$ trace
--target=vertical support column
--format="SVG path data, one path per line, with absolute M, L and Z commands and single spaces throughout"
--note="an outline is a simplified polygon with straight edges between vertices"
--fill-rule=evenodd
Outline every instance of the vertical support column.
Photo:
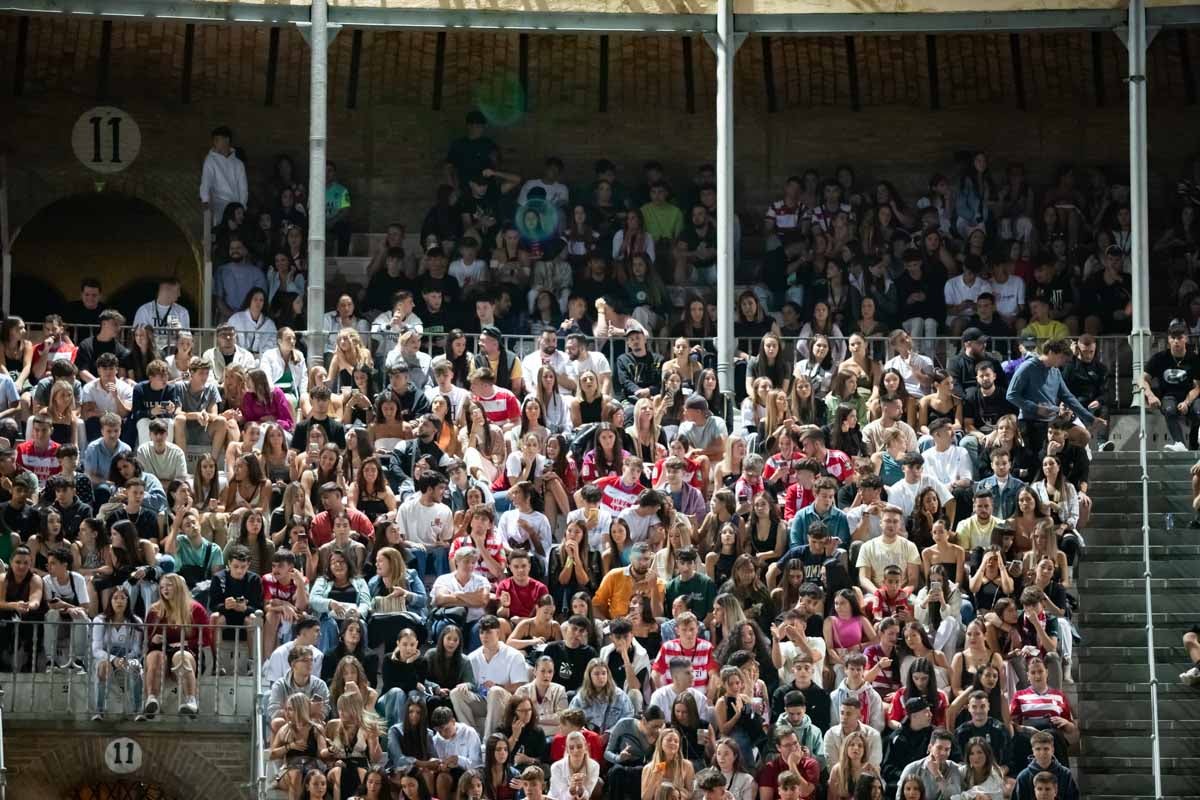
M 203 251 L 202 256 L 202 282 L 201 317 L 206 328 L 215 328 L 213 291 L 214 283 L 214 268 L 212 259 L 213 241 L 213 219 L 211 207 L 205 207 L 202 216 L 202 235 L 201 239 Z
M 326 243 L 325 196 L 326 188 L 325 175 L 327 132 L 327 101 L 328 97 L 327 68 L 328 27 L 327 18 L 327 0 L 312 0 L 309 33 L 311 78 L 310 83 L 309 188 L 308 192 L 309 202 L 308 212 L 309 234 L 307 290 L 307 336 L 308 356 L 310 364 L 322 363 L 324 347 L 323 318 L 325 302 L 325 263 Z
M 718 5 L 717 34 L 704 36 L 716 55 L 716 106 L 717 244 L 717 340 L 718 378 L 722 392 L 734 393 L 734 363 L 735 345 L 733 333 L 734 314 L 735 254 L 734 242 L 735 232 L 733 171 L 734 141 L 734 105 L 733 101 L 734 57 L 746 35 L 733 32 L 732 0 L 720 0 Z
M 1150 342 L 1148 273 L 1149 265 L 1147 165 L 1147 118 L 1146 49 L 1157 30 L 1147 30 L 1145 0 L 1129 0 L 1127 28 L 1117 30 L 1127 48 L 1129 92 L 1129 143 L 1132 280 L 1132 307 L 1131 344 L 1133 353 L 1131 379 L 1140 380 Z M 1146 405 L 1139 401 L 1140 432 L 1139 437 L 1139 456 L 1141 472 L 1142 550 L 1144 570 L 1144 607 L 1146 618 L 1147 663 L 1151 720 L 1152 772 L 1155 798 L 1162 798 L 1161 760 L 1152 595 L 1150 548 L 1149 482 L 1146 437 Z M 1134 396 L 1141 396 L 1135 387 Z
M 0 259 L 2 259 L 2 274 L 0 274 L 0 292 L 3 298 L 3 312 L 6 318 L 10 313 L 11 304 L 12 264 L 10 244 L 8 197 L 8 162 L 6 154 L 0 152 Z

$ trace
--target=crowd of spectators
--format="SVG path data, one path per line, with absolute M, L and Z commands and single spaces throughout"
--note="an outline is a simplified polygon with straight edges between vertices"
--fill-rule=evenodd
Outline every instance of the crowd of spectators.
M 690 188 L 672 188 L 655 162 L 632 187 L 603 159 L 585 187 L 569 189 L 557 158 L 533 181 L 507 171 L 479 113 L 471 113 L 413 251 L 402 225 L 390 225 L 363 287 L 331 298 L 320 360 L 303 333 L 309 197 L 286 156 L 257 197 L 227 128 L 216 128 L 199 193 L 214 213 L 216 340 L 201 349 L 177 281 L 165 278 L 128 329 L 93 280 L 35 336 L 17 316 L 0 323 L 7 372 L 0 376 L 0 560 L 0 659 L 6 669 L 92 670 L 96 717 L 104 718 L 113 679 L 125 681 L 125 715 L 161 716 L 166 680 L 179 682 L 180 713 L 196 715 L 199 671 L 245 671 L 221 644 L 262 615 L 271 753 L 289 797 L 590 798 L 793 800 L 804 798 L 1077 798 L 1069 763 L 1080 725 L 1063 687 L 1073 683 L 1073 582 L 1091 510 L 1088 464 L 1108 443 L 1109 377 L 1099 338 L 1129 331 L 1129 214 L 1120 189 L 1063 168 L 1049 187 L 1030 186 L 1019 163 L 995 177 L 983 152 L 965 159 L 961 177 L 932 176 L 925 195 L 908 204 L 890 182 L 861 186 L 850 167 L 790 178 L 753 231 L 762 241 L 755 282 L 736 299 L 737 381 L 722 394 L 714 368 L 715 192 L 711 168 L 701 166 Z M 1192 382 L 1158 362 L 1146 377 L 1184 387 L 1160 394 L 1178 442 L 1188 416 L 1200 418 L 1200 361 Z M 327 165 L 326 236 L 341 255 L 351 243 L 350 192 Z

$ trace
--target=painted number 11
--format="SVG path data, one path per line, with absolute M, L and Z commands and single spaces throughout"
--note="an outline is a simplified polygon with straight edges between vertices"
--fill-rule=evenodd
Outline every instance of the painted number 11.
M 116 164 L 121 163 L 120 152 L 120 126 L 122 118 L 114 115 L 107 120 L 107 124 L 112 130 L 111 134 L 112 142 L 112 153 L 110 163 Z M 99 116 L 94 116 L 89 118 L 93 131 L 93 163 L 104 163 L 102 155 L 101 128 L 104 118 Z
M 114 753 L 113 764 L 117 766 L 130 765 L 134 762 L 134 749 L 135 745 L 132 740 L 127 740 L 123 742 L 118 741 L 113 744 Z M 125 748 L 124 760 L 122 757 L 122 747 Z

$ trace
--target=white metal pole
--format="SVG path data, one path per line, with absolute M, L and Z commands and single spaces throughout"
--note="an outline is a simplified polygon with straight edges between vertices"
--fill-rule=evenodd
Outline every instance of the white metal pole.
M 718 377 L 721 390 L 726 393 L 734 392 L 734 252 L 734 189 L 733 185 L 734 117 L 733 93 L 734 59 L 737 48 L 734 38 L 732 5 L 730 0 L 718 0 L 717 33 L 714 43 L 717 64 L 716 97 L 717 255 L 717 349 Z
M 1147 163 L 1147 93 L 1145 67 L 1148 42 L 1144 0 L 1129 0 L 1127 42 L 1129 85 L 1131 247 L 1132 269 L 1132 309 L 1131 342 L 1133 354 L 1131 376 L 1135 381 L 1141 378 L 1150 339 L 1148 273 L 1149 267 Z M 1141 470 L 1142 516 L 1142 552 L 1144 571 L 1144 595 L 1151 731 L 1152 769 L 1155 798 L 1162 798 L 1162 780 L 1152 594 L 1152 574 L 1150 554 L 1149 474 L 1146 435 L 1146 405 L 1139 401 L 1139 461 Z
M 203 212 L 202 219 L 203 230 L 201 239 L 203 251 L 202 256 L 202 262 L 203 268 L 201 294 L 201 316 L 204 326 L 210 329 L 215 327 L 214 312 L 214 280 L 212 255 L 213 241 L 213 219 L 211 207 L 206 207 Z
M 0 291 L 3 297 L 2 307 L 5 317 L 9 315 L 11 307 L 12 261 L 10 247 L 10 242 L 8 198 L 8 163 L 6 154 L 0 153 L 0 259 L 2 259 L 2 275 L 0 275 Z M 4 791 L 0 787 L 0 795 Z
M 327 0 L 311 0 L 310 52 L 311 64 L 310 107 L 309 204 L 308 212 L 309 232 L 307 295 L 307 345 L 310 365 L 321 363 L 324 349 L 323 320 L 325 301 L 325 195 L 326 187 L 325 180 L 327 129 Z

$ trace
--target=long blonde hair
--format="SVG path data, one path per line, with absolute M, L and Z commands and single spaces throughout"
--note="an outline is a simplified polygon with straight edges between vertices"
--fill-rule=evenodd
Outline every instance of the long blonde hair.
M 342 352 L 341 341 L 345 336 L 355 354 L 355 360 L 352 366 L 372 365 L 373 362 L 370 350 L 364 346 L 359 332 L 355 328 L 346 327 L 339 330 L 336 339 L 337 343 L 336 352 Z
M 585 668 L 583 680 L 578 693 L 583 703 L 599 700 L 612 701 L 616 691 L 611 673 L 603 691 L 596 687 L 592 677 L 594 669 L 601 668 L 608 670 L 607 662 L 599 658 L 592 658 Z
M 664 728 L 657 739 L 652 758 L 646 769 L 659 770 L 662 781 L 678 785 L 682 783 L 684 764 L 682 737 L 678 731 L 673 728 Z M 666 761 L 663 754 L 663 742 L 668 735 L 674 735 L 679 741 L 679 749 L 674 759 L 670 762 Z
M 381 717 L 372 710 L 367 708 L 360 692 L 345 692 L 338 697 L 336 704 L 339 720 L 348 715 L 358 722 L 359 727 L 369 735 L 380 736 L 386 732 L 386 728 Z
M 164 582 L 171 584 L 172 590 L 169 598 L 160 595 L 159 600 L 152 605 L 152 610 L 156 612 L 162 621 L 169 625 L 181 627 L 192 624 L 191 611 L 192 598 L 186 582 L 182 576 L 176 573 L 172 573 L 163 576 L 160 580 L 160 584 Z
M 868 753 L 867 739 L 861 731 L 855 731 L 846 735 L 842 743 L 837 764 L 840 768 L 842 784 L 852 790 L 857 777 L 854 773 L 848 754 L 848 745 L 853 741 L 858 741 L 862 749 L 862 758 L 859 764 L 860 773 L 863 765 L 867 763 Z

